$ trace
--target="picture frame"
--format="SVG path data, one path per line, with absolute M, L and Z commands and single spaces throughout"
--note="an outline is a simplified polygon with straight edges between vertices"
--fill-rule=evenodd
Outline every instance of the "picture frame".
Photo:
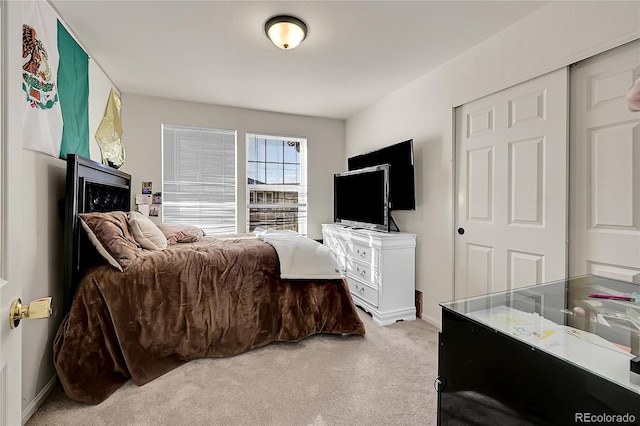
M 160 215 L 160 211 L 161 207 L 160 206 L 156 204 L 153 204 L 149 206 L 149 217 L 159 217 Z

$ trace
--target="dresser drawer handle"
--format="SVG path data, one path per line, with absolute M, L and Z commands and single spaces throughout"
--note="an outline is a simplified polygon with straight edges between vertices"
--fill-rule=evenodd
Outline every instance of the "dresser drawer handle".
M 364 277 L 365 276 L 367 272 L 366 269 L 362 268 L 361 270 L 359 266 L 356 267 L 357 273 L 358 273 L 362 276 Z
M 364 287 L 359 287 L 356 283 L 355 287 L 358 292 L 363 293 L 365 291 Z
M 366 255 L 366 250 L 357 249 L 356 251 L 357 255 L 361 257 L 365 257 Z

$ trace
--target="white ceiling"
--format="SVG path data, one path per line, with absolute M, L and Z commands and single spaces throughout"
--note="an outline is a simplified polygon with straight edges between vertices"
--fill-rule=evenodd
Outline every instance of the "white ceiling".
M 61 17 L 71 28 L 92 59 L 96 61 L 122 92 L 198 102 L 331 118 L 346 119 L 381 98 L 418 78 L 548 3 L 541 1 L 185 1 L 155 1 L 49 0 Z M 310 29 L 307 39 L 293 51 L 277 49 L 264 35 L 264 23 L 275 14 L 291 14 L 304 20 Z

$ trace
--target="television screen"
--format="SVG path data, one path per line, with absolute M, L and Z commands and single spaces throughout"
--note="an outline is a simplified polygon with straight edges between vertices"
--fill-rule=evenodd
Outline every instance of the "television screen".
M 388 232 L 389 228 L 388 195 L 388 165 L 379 166 L 366 168 L 354 171 L 339 173 L 334 175 L 334 222 L 351 226 Z
M 350 171 L 372 166 L 384 164 L 389 164 L 389 201 L 391 210 L 415 210 L 415 193 L 414 170 L 413 139 L 391 145 L 369 153 L 348 158 L 348 167 Z

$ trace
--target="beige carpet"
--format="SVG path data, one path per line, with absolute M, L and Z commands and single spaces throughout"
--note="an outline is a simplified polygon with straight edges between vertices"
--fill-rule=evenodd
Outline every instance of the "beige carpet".
M 91 406 L 69 400 L 61 390 L 57 389 L 26 425 L 183 425 L 436 425 L 436 395 L 433 384 L 437 376 L 437 328 L 421 320 L 400 322 L 384 327 L 377 326 L 365 312 L 359 311 L 367 330 L 366 336 L 340 336 L 322 335 L 314 336 L 297 343 L 277 343 L 230 358 L 193 361 L 141 387 L 129 382 L 98 406 Z

